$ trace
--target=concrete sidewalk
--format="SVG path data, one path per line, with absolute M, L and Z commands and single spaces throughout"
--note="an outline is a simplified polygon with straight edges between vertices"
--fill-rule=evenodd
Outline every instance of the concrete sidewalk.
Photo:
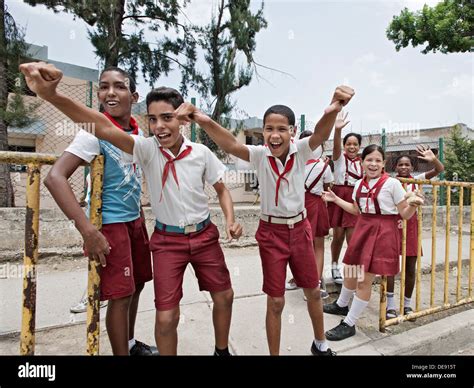
M 434 317 L 419 318 L 416 323 L 408 322 L 388 328 L 386 333 L 378 332 L 378 287 L 374 285 L 374 291 L 368 308 L 360 319 L 356 336 L 343 341 L 331 343 L 331 347 L 340 354 L 406 354 L 412 352 L 426 354 L 451 354 L 464 349 L 471 349 L 473 337 L 474 311 L 471 305 L 442 313 L 445 318 L 435 322 L 430 322 Z M 85 314 L 69 314 L 69 307 L 78 302 L 85 288 L 87 277 L 87 259 L 43 259 L 38 276 L 36 354 L 85 354 L 86 339 Z M 262 271 L 257 247 L 236 248 L 225 248 L 226 261 L 232 278 L 235 297 L 231 331 L 230 346 L 234 354 L 245 355 L 268 355 L 265 331 L 266 296 L 261 291 Z M 214 343 L 211 312 L 212 304 L 208 293 L 199 291 L 196 278 L 189 266 L 184 279 L 184 295 L 181 305 L 181 319 L 179 327 L 179 355 L 212 354 Z M 313 338 L 311 324 L 301 289 L 286 293 L 286 304 L 282 319 L 281 355 L 307 355 Z M 0 319 L 0 355 L 19 355 L 19 330 L 21 326 L 21 303 L 22 281 L 20 277 L 8 276 L 0 280 L 0 292 L 2 303 Z M 151 282 L 146 285 L 141 298 L 136 328 L 136 338 L 154 345 L 154 327 L 155 315 L 153 289 Z M 102 318 L 101 323 L 101 354 L 112 354 Z M 429 275 L 423 275 L 422 305 L 429 303 Z M 338 325 L 341 317 L 325 314 L 325 330 Z M 441 301 L 443 273 L 438 273 L 436 299 Z M 454 303 L 455 275 L 450 275 L 450 301 Z M 450 348 L 443 345 L 438 336 L 445 338 L 456 337 L 458 341 L 450 341 L 454 344 Z M 444 245 L 442 241 L 438 240 L 438 260 L 444 261 Z M 429 243 L 428 238 L 423 244 L 427 263 L 430 262 Z M 467 293 L 467 277 L 463 276 L 462 295 Z M 469 254 L 467 238 L 464 249 L 464 259 Z M 429 342 L 438 341 L 438 348 L 429 348 Z M 450 261 L 454 261 L 458 258 L 454 249 Z M 451 248 L 457 249 L 457 242 L 451 241 Z M 106 317 L 103 308 L 100 316 Z M 330 261 L 327 252 L 326 263 Z

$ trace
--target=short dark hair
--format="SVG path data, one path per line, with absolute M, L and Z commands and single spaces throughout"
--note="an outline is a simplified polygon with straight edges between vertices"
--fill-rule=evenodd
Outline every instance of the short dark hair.
M 100 73 L 99 81 L 100 80 L 103 74 L 107 72 L 112 72 L 114 71 L 119 73 L 129 80 L 129 88 L 132 94 L 136 92 L 136 82 L 127 72 L 120 68 L 115 66 L 110 66 L 106 68 Z
M 408 155 L 402 155 L 398 156 L 395 160 L 394 164 L 396 165 L 394 166 L 398 165 L 399 161 L 403 158 L 407 158 L 410 162 L 411 166 L 415 166 L 414 165 L 412 158 Z
M 385 160 L 385 153 L 382 147 L 376 144 L 372 144 L 366 147 L 365 147 L 362 153 L 361 158 L 363 160 L 370 154 L 375 151 L 377 151 L 380 153 L 381 153 L 383 160 Z
M 362 136 L 360 134 L 351 132 L 351 133 L 346 134 L 343 139 L 343 145 L 345 145 L 348 139 L 353 136 L 357 138 L 359 146 L 361 145 L 362 141 Z
M 287 118 L 288 120 L 289 125 L 294 126 L 296 121 L 294 112 L 288 107 L 284 105 L 274 105 L 267 109 L 264 115 L 263 120 L 263 125 L 265 125 L 265 122 L 268 115 L 272 114 L 276 114 L 281 115 Z
M 299 136 L 299 139 L 302 139 L 310 136 L 314 133 L 313 132 L 309 130 L 305 130 L 301 132 Z M 324 152 L 324 144 L 325 143 L 321 144 L 321 147 Z
M 309 130 L 305 130 L 301 132 L 299 136 L 299 139 L 302 139 L 310 136 L 314 133 L 313 132 Z
M 181 94 L 176 90 L 172 88 L 166 87 L 158 87 L 160 88 L 153 89 L 147 94 L 146 99 L 146 105 L 148 111 L 149 105 L 153 102 L 164 101 L 170 104 L 176 109 L 185 102 Z

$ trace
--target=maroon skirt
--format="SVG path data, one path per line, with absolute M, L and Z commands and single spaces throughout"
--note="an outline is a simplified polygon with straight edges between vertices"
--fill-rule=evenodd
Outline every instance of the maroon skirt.
M 393 276 L 399 272 L 400 260 L 400 235 L 398 229 L 398 219 L 397 215 L 387 215 L 361 214 L 358 218 L 351 240 L 345 254 L 343 261 L 345 264 L 362 266 L 363 271 L 375 274 Z
M 330 226 L 332 228 L 336 227 L 351 228 L 355 227 L 358 216 L 353 215 L 345 211 L 340 207 L 336 205 L 331 201 L 328 205 L 328 210 Z M 331 189 L 337 196 L 346 201 L 352 203 L 354 202 L 352 196 L 354 188 L 353 186 L 336 185 Z
M 307 212 L 307 217 L 310 223 L 312 231 L 313 237 L 324 237 L 328 235 L 330 227 L 329 223 L 329 219 L 327 207 L 321 196 L 307 192 L 305 192 L 305 205 Z
M 407 229 L 406 252 L 406 257 L 416 257 L 418 253 L 418 218 L 416 212 L 407 222 Z M 403 227 L 402 218 L 398 215 L 398 222 L 400 238 L 400 255 L 402 251 L 402 241 Z M 423 255 L 423 252 L 420 253 Z

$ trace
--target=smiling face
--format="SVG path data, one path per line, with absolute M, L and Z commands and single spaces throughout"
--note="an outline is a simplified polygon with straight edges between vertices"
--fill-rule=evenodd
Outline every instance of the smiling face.
M 360 148 L 359 140 L 355 136 L 352 136 L 348 137 L 345 144 L 344 145 L 344 150 L 348 157 L 352 159 L 356 157 L 359 152 Z
M 171 104 L 163 100 L 159 101 L 154 101 L 149 104 L 148 109 L 148 120 L 150 133 L 157 137 L 161 146 L 170 149 L 181 144 L 180 125 L 186 124 L 176 119 L 174 114 L 175 108 Z
M 126 76 L 117 71 L 107 71 L 102 74 L 99 82 L 98 97 L 99 102 L 107 113 L 119 122 L 119 124 L 124 125 L 121 121 L 124 121 L 127 127 L 130 117 L 132 104 L 138 100 L 138 94 L 130 92 L 129 80 Z
M 378 178 L 382 175 L 382 171 L 385 165 L 385 160 L 384 162 L 383 155 L 378 151 L 376 150 L 365 156 L 362 162 L 363 167 L 366 175 L 369 179 L 374 179 Z
M 409 177 L 412 172 L 413 168 L 411 161 L 408 157 L 402 157 L 397 161 L 396 170 L 398 175 L 402 177 Z
M 281 158 L 285 157 L 288 154 L 290 142 L 293 131 L 293 127 L 289 125 L 288 118 L 282 115 L 272 113 L 266 116 L 263 131 L 264 140 L 268 147 L 274 157 Z

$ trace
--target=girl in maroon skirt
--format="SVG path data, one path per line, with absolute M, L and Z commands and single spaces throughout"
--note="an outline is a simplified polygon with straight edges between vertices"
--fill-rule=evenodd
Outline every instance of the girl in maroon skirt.
M 350 122 L 346 120 L 348 113 L 344 115 L 342 111 L 338 116 L 335 125 L 335 129 L 332 158 L 334 163 L 334 181 L 333 192 L 343 200 L 351 202 L 351 198 L 356 181 L 362 178 L 362 167 L 360 158 L 357 156 L 360 149 L 362 138 L 360 134 L 352 133 L 345 135 L 342 141 L 344 152 L 341 152 L 341 136 L 342 129 Z M 345 239 L 349 243 L 353 232 L 357 217 L 338 206 L 332 203 L 328 203 L 328 208 L 330 227 L 333 228 L 333 239 L 331 245 L 332 267 L 332 276 L 335 283 L 339 284 L 343 283 L 341 275 L 338 268 L 338 262 L 341 250 Z
M 411 307 L 411 298 L 415 282 L 416 265 L 418 248 L 418 222 L 416 214 L 408 220 L 407 225 L 406 258 L 406 271 L 404 307 L 403 315 L 409 314 L 413 311 Z M 413 164 L 411 158 L 407 155 L 399 156 L 395 161 L 397 177 L 417 179 L 430 179 L 437 176 L 444 170 L 444 166 L 437 158 L 429 147 L 418 146 L 417 151 L 419 155 L 418 158 L 433 164 L 434 168 L 425 173 L 412 176 L 413 168 Z M 390 276 L 387 279 L 387 310 L 386 315 L 387 319 L 393 318 L 397 317 L 396 303 L 394 297 L 394 277 Z M 416 192 L 419 186 L 415 184 L 408 184 L 405 190 Z M 400 248 L 401 246 L 402 230 L 403 225 L 399 216 Z
M 399 181 L 384 173 L 385 157 L 383 149 L 377 145 L 370 145 L 363 150 L 362 157 L 362 165 L 366 176 L 356 182 L 352 197 L 352 203 L 339 198 L 333 191 L 323 192 L 324 201 L 332 202 L 351 214 L 359 215 L 352 237 L 344 257 L 344 283 L 338 300 L 330 304 L 324 306 L 324 313 L 347 315 L 345 319 L 336 327 L 326 332 L 326 339 L 331 340 L 341 340 L 355 335 L 355 325 L 358 319 L 368 304 L 370 299 L 372 283 L 376 274 L 389 276 L 393 276 L 399 272 L 399 257 L 400 241 L 397 220 L 398 213 L 403 219 L 409 219 L 416 213 L 416 207 L 423 203 L 423 199 L 417 195 L 406 201 L 405 196 L 406 192 Z M 348 304 L 354 294 L 354 298 L 349 311 Z

